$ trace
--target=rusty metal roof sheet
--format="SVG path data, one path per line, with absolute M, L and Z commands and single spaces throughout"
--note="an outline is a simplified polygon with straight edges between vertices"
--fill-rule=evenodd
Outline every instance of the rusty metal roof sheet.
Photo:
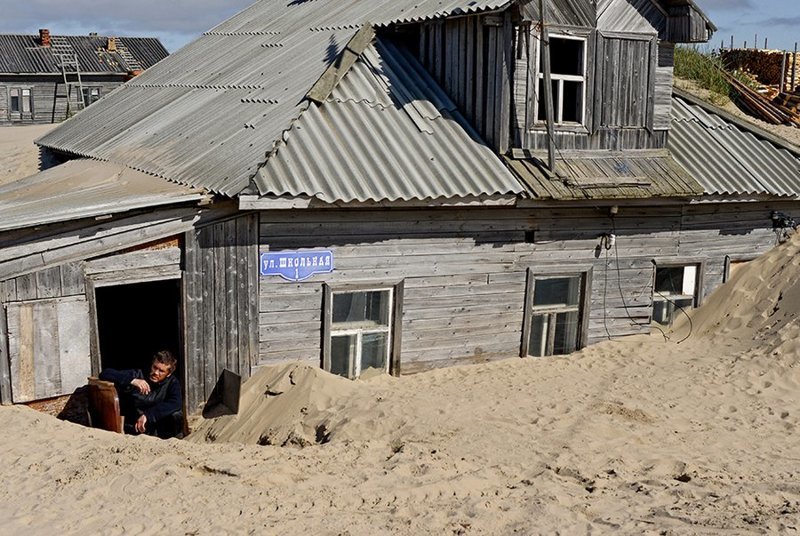
M 410 54 L 380 39 L 375 46 L 369 47 L 322 106 L 312 105 L 288 133 L 287 139 L 259 172 L 255 180 L 262 195 L 312 196 L 327 202 L 418 200 L 516 194 L 523 192 L 520 184 L 460 114 L 453 103 L 418 62 Z
M 61 165 L 0 187 L 0 231 L 128 211 L 141 208 L 196 201 L 204 197 L 203 191 L 170 183 L 159 178 L 118 165 L 90 160 L 73 160 Z
M 710 105 L 693 104 L 679 97 L 673 97 L 672 102 L 673 115 L 669 146 L 676 159 L 703 187 L 706 194 L 727 195 L 753 195 L 800 196 L 800 160 L 799 155 L 757 135 L 743 122 L 730 120 L 715 113 Z
M 246 189 L 269 153 L 308 106 L 305 95 L 364 22 L 383 25 L 500 9 L 510 4 L 512 0 L 368 0 L 344 2 L 336 0 L 261 0 L 213 29 L 39 140 L 41 145 L 67 153 L 118 163 L 180 183 L 205 188 L 217 193 L 234 196 Z
M 532 199 L 540 200 L 633 199 L 658 198 L 683 198 L 696 196 L 702 193 L 702 188 L 665 152 L 655 153 L 648 151 L 636 156 L 636 150 L 624 153 L 610 153 L 606 155 L 580 156 L 557 158 L 555 176 L 551 177 L 541 162 L 533 158 L 518 159 L 505 157 L 507 164 L 527 186 Z

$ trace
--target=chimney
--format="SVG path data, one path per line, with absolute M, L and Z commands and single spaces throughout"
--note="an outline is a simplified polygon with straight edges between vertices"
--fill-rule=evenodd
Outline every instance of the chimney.
M 116 52 L 117 50 L 117 44 L 116 37 L 109 37 L 107 43 L 107 51 L 110 52 Z
M 40 46 L 45 47 L 50 47 L 51 45 L 50 33 L 49 29 L 39 29 L 40 42 Z

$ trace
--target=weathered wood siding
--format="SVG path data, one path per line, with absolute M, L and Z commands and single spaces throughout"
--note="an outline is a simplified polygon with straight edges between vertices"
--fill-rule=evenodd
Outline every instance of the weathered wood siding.
M 556 126 L 554 141 L 559 150 L 607 150 L 659 149 L 666 146 L 671 108 L 672 60 L 673 47 L 669 45 L 658 47 L 656 37 L 638 34 L 614 34 L 606 36 L 598 31 L 586 38 L 587 53 L 585 116 L 584 125 Z M 528 50 L 516 48 L 514 76 L 512 142 L 515 146 L 538 151 L 546 150 L 549 142 L 544 123 L 536 121 L 538 67 L 536 63 L 539 45 L 536 33 L 530 36 Z M 552 34 L 559 34 L 556 27 Z M 517 38 L 518 45 L 524 41 Z
M 6 307 L 7 331 L 13 402 L 18 403 L 68 394 L 86 383 L 86 378 L 91 374 L 91 360 L 89 346 L 89 309 L 85 296 L 40 300 L 33 302 L 12 303 Z
M 6 75 L 0 77 L 0 124 L 35 124 L 61 122 L 67 118 L 67 88 L 61 75 L 40 75 L 32 76 Z M 82 80 L 84 88 L 98 88 L 101 97 L 107 94 L 126 81 L 122 75 L 99 76 L 95 75 L 83 75 Z M 10 87 L 31 89 L 31 113 L 11 114 L 8 92 Z M 70 97 L 71 103 L 71 109 L 74 114 L 79 109 L 76 105 L 78 101 L 78 89 L 75 85 Z M 70 78 L 72 82 L 74 76 Z
M 758 255 L 777 243 L 769 216 L 774 209 L 800 215 L 800 205 L 733 204 L 688 207 L 623 207 L 613 221 L 605 209 L 490 209 L 418 211 L 372 211 L 262 212 L 259 238 L 262 252 L 316 248 L 334 251 L 336 271 L 293 284 L 276 277 L 261 277 L 259 297 L 259 354 L 255 366 L 299 358 L 320 364 L 323 284 L 364 284 L 404 282 L 401 361 L 403 373 L 459 362 L 473 362 L 517 355 L 520 350 L 527 268 L 584 265 L 593 267 L 589 342 L 647 331 L 652 311 L 653 258 L 705 260 L 705 294 L 721 283 L 726 255 L 743 257 Z M 616 246 L 608 251 L 600 247 L 599 235 L 612 232 L 617 236 Z
M 223 370 L 227 368 L 245 378 L 249 377 L 251 365 L 257 361 L 258 343 L 257 336 L 258 294 L 257 215 L 251 214 L 204 226 L 185 234 L 184 322 L 185 326 L 188 409 L 193 412 L 209 397 Z
M 419 40 L 419 59 L 449 95 L 486 141 L 500 152 L 505 152 L 508 147 L 510 131 L 512 55 L 514 34 L 510 12 L 502 15 L 475 16 L 421 24 Z

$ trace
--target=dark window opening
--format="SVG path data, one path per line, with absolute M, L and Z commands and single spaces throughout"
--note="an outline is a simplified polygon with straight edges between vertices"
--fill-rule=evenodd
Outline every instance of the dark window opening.
M 14 113 L 21 113 L 21 105 L 20 94 L 18 89 L 10 89 L 10 111 Z
M 179 280 L 162 281 L 96 288 L 97 320 L 101 359 L 101 368 L 129 369 L 134 368 L 149 369 L 153 354 L 162 349 L 171 350 L 179 361 L 177 377 L 182 380 L 181 324 L 180 309 L 181 299 Z
M 694 265 L 680 266 L 657 267 L 655 271 L 653 298 L 653 321 L 663 325 L 670 325 L 682 311 L 688 311 L 697 305 L 698 285 L 698 266 Z
M 550 36 L 549 45 L 551 65 L 551 74 L 558 75 L 570 75 L 583 76 L 584 72 L 584 41 L 575 39 L 569 39 Z M 540 58 L 540 71 L 543 71 L 543 62 Z

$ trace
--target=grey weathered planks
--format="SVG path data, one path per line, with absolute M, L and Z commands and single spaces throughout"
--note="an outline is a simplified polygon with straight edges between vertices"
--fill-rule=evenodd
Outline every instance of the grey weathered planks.
M 210 395 L 223 369 L 230 369 L 245 378 L 249 377 L 251 366 L 255 365 L 258 348 L 258 300 L 257 217 L 251 213 L 201 228 L 185 234 L 185 337 L 189 409 L 196 410 Z
M 261 277 L 259 299 L 259 366 L 294 358 L 320 363 L 323 283 L 369 284 L 376 281 L 404 280 L 401 358 L 403 372 L 415 371 L 460 359 L 470 362 L 517 354 L 520 350 L 525 291 L 525 272 L 528 267 L 588 265 L 593 267 L 588 341 L 649 331 L 655 256 L 679 260 L 705 258 L 705 294 L 721 282 L 726 256 L 762 253 L 775 242 L 768 215 L 771 206 L 791 214 L 800 210 L 799 204 L 751 203 L 701 206 L 623 207 L 612 221 L 606 208 L 591 208 L 353 211 L 261 212 L 260 250 L 324 248 L 334 251 L 336 268 L 332 274 L 318 275 L 302 283 L 289 283 L 275 277 Z M 610 232 L 617 234 L 616 246 L 609 250 L 600 248 L 599 234 Z
M 71 297 L 10 304 L 7 309 L 8 342 L 12 399 L 16 403 L 69 394 L 84 383 L 91 372 L 91 358 L 89 348 L 89 310 L 85 297 Z

